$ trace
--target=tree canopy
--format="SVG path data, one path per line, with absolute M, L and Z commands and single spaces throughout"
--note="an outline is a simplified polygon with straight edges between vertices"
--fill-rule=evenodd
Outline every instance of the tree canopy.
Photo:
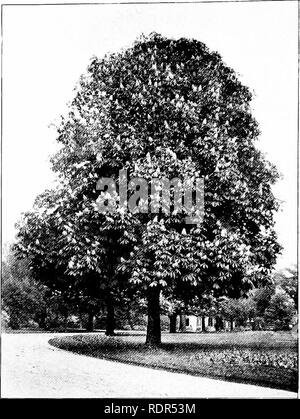
M 182 38 L 175 41 L 154 33 L 136 41 L 132 47 L 104 57 L 92 59 L 86 73 L 80 79 L 68 115 L 62 117 L 58 130 L 59 151 L 52 159 L 53 170 L 58 174 L 61 184 L 61 196 L 52 200 L 50 205 L 55 215 L 54 228 L 58 232 L 51 237 L 59 242 L 55 260 L 63 262 L 63 272 L 77 279 L 90 273 L 100 285 L 115 298 L 119 287 L 135 288 L 148 298 L 148 327 L 147 342 L 153 344 L 160 343 L 159 298 L 161 291 L 167 298 L 179 288 L 194 295 L 209 292 L 216 296 L 240 297 L 256 285 L 267 283 L 280 248 L 274 228 L 274 212 L 279 208 L 271 188 L 278 177 L 277 169 L 266 160 L 254 144 L 259 135 L 258 123 L 252 118 L 250 104 L 252 95 L 249 89 L 240 82 L 235 72 L 224 63 L 218 53 L 212 52 L 200 41 Z M 116 212 L 104 214 L 97 212 L 97 180 L 102 177 L 111 177 L 118 184 L 119 170 L 127 170 L 128 178 L 142 178 L 151 183 L 152 178 L 165 179 L 190 177 L 203 179 L 205 209 L 202 224 L 186 225 L 184 212 L 143 212 L 136 214 L 124 210 L 117 195 L 113 197 L 116 203 Z M 136 191 L 130 190 L 128 198 Z

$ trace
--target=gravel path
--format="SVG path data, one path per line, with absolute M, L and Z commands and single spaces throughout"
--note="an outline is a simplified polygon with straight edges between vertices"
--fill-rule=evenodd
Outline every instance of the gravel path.
M 1 338 L 1 398 L 144 398 L 172 398 L 189 397 L 196 398 L 223 397 L 238 398 L 242 397 L 253 398 L 297 398 L 296 393 L 244 384 L 233 383 L 158 370 L 151 369 L 103 360 L 75 354 L 50 346 L 47 341 L 56 335 L 44 333 L 40 334 L 3 334 Z

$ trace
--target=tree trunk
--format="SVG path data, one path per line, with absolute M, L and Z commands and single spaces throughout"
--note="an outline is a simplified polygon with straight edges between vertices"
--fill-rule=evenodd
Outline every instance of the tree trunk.
M 88 318 L 87 331 L 89 332 L 93 332 L 94 328 L 94 314 L 91 310 L 88 314 Z
M 230 321 L 231 331 L 235 330 L 234 329 L 233 319 L 231 317 Z
M 128 323 L 132 331 L 133 329 L 134 331 L 134 323 L 133 321 L 130 307 L 128 305 L 127 310 L 127 315 Z
M 160 292 L 159 288 L 154 286 L 155 287 L 149 287 L 148 290 L 147 300 L 148 302 L 148 320 L 147 329 L 146 344 L 153 346 L 157 346 L 161 344 L 161 336 L 160 313 L 160 302 L 159 300 Z
M 130 304 L 126 304 L 126 308 L 127 320 L 131 330 L 134 330 L 134 323 L 132 317 L 131 309 Z
M 40 328 L 46 330 L 47 328 L 46 322 L 47 316 L 47 312 L 45 311 L 41 313 L 37 320 L 38 324 Z
M 183 309 L 180 313 L 180 324 L 179 328 L 181 332 L 185 333 L 186 331 L 186 315 L 184 310 Z
M 223 328 L 223 321 L 221 317 L 217 316 L 216 318 L 216 322 L 215 325 L 216 331 L 221 331 Z
M 169 314 L 170 323 L 170 327 L 169 332 L 172 333 L 176 333 L 176 326 L 177 314 L 171 314 L 170 316 Z
M 66 314 L 65 313 L 63 322 L 64 326 L 64 331 L 67 332 L 68 318 L 68 314 Z
M 112 336 L 115 335 L 115 331 L 114 333 L 115 327 L 115 315 L 114 304 L 112 296 L 109 294 L 106 300 L 107 315 L 106 320 L 106 333 L 104 333 L 108 336 Z
M 205 332 L 206 331 L 205 322 L 205 316 L 202 316 L 202 332 Z
M 83 324 L 82 313 L 79 313 L 79 329 L 83 329 Z

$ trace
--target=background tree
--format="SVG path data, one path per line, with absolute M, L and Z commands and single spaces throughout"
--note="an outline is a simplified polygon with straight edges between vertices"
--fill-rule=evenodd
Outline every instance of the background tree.
M 117 223 L 113 225 L 105 224 L 87 198 L 78 199 L 75 191 L 71 195 L 66 183 L 60 182 L 56 190 L 46 191 L 37 198 L 32 212 L 26 213 L 20 223 L 19 228 L 16 247 L 21 255 L 30 256 L 31 267 L 36 279 L 46 285 L 58 295 L 65 299 L 66 304 L 73 304 L 79 311 L 88 313 L 88 330 L 92 331 L 95 316 L 106 307 L 106 334 L 110 335 L 114 334 L 115 321 L 114 314 L 114 306 L 120 302 L 120 293 L 124 293 L 126 274 L 116 271 L 116 253 L 118 256 L 118 249 L 126 246 L 128 239 L 119 235 Z M 123 250 L 122 254 L 127 254 Z
M 55 315 L 49 315 L 53 319 L 48 321 L 49 328 L 55 326 L 59 321 L 60 316 L 67 322 L 68 315 L 76 310 L 82 299 L 82 291 L 83 285 L 67 271 L 69 261 L 67 249 L 62 242 L 62 236 L 61 226 L 63 223 L 62 213 L 59 212 L 63 191 L 46 191 L 37 197 L 32 211 L 25 213 L 19 223 L 18 228 L 17 240 L 15 246 L 16 251 L 20 258 L 26 257 L 31 270 L 31 274 L 37 283 L 41 284 L 47 288 L 47 295 L 50 306 L 56 306 Z
M 256 307 L 256 312 L 257 316 L 262 317 L 264 316 L 265 312 L 269 305 L 271 300 L 272 296 L 275 295 L 275 285 L 273 284 L 269 284 L 268 286 L 262 287 L 255 290 L 253 294 L 253 299 L 255 303 Z
M 267 322 L 271 322 L 275 323 L 275 328 L 281 330 L 288 330 L 290 325 L 293 323 L 293 318 L 296 313 L 294 301 L 284 292 L 279 292 L 271 297 L 269 306 L 265 313 L 265 318 Z
M 234 299 L 230 299 L 226 298 L 222 299 L 219 303 L 218 311 L 224 320 L 226 320 L 230 322 L 230 326 L 231 332 L 234 328 L 234 322 L 236 318 L 236 305 Z
M 43 327 L 46 308 L 44 297 L 45 291 L 43 287 L 39 285 L 33 280 L 29 267 L 28 260 L 18 260 L 12 251 L 10 253 L 7 260 L 2 263 L 2 306 L 9 317 L 7 326 L 17 330 L 23 326 L 28 326 L 31 322 L 35 322 Z
M 41 281 L 36 280 L 32 269 L 31 261 L 27 258 L 20 259 L 17 253 L 11 249 L 7 260 L 3 262 L 2 267 L 3 276 L 2 289 L 2 300 L 4 308 L 9 317 L 8 326 L 14 329 L 18 329 L 22 327 L 29 326 L 34 327 L 38 326 L 43 329 L 63 328 L 66 329 L 69 315 L 74 312 L 74 307 L 70 305 L 69 301 L 64 298 L 64 294 L 50 289 Z
M 246 327 L 248 321 L 252 320 L 256 314 L 256 308 L 255 301 L 251 298 L 244 298 L 234 299 L 230 298 L 230 299 L 225 298 L 220 300 L 217 305 L 217 310 L 221 317 L 226 320 L 230 322 L 231 326 L 231 330 L 233 330 L 233 322 L 235 322 L 235 325 L 238 326 Z
M 182 311 L 183 302 L 175 298 L 175 296 L 174 296 L 167 298 L 163 298 L 163 300 L 161 304 L 162 313 L 166 314 L 169 318 L 169 332 L 172 333 L 176 333 L 177 331 L 177 322 L 178 314 L 179 316 Z
M 298 311 L 298 276 L 297 267 L 293 267 L 285 270 L 280 271 L 275 274 L 274 277 L 275 286 L 279 286 L 282 290 L 286 292 L 286 293 L 294 302 L 296 308 Z

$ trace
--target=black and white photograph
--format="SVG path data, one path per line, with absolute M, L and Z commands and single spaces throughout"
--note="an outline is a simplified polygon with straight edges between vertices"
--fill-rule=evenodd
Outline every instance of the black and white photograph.
M 294 0 L 188 1 L 106 1 L 100 2 L 18 3 L 8 2 L 1 5 L 1 399 L 99 399 L 99 414 L 134 416 L 164 414 L 198 416 L 201 399 L 297 399 L 299 383 L 298 364 L 298 238 L 299 80 L 298 52 L 299 2 Z

